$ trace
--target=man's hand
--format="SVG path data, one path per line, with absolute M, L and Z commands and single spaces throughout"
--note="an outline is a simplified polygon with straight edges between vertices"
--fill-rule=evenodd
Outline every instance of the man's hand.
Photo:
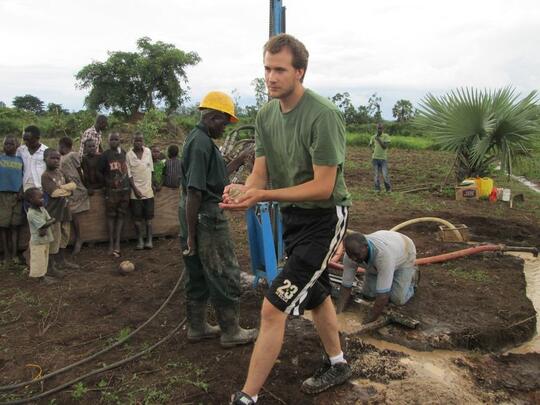
M 241 184 L 228 184 L 224 189 L 224 191 L 222 197 L 222 202 L 225 204 L 234 204 L 235 202 L 235 198 L 244 193 L 247 191 L 247 187 Z
M 42 236 L 46 236 L 47 232 L 47 229 L 45 228 L 40 228 L 39 231 L 39 236 L 44 237 Z
M 188 236 L 187 245 L 187 249 L 183 251 L 183 255 L 186 256 L 193 256 L 197 254 L 197 247 L 195 238 L 193 238 L 190 236 Z
M 219 207 L 223 209 L 236 211 L 241 210 L 245 210 L 255 205 L 256 203 L 264 200 L 264 190 L 256 189 L 248 189 L 244 186 L 240 186 L 243 188 L 233 188 L 225 191 L 224 194 L 223 203 L 219 203 Z
M 373 314 L 373 313 L 371 310 L 368 316 L 362 323 L 364 325 L 369 324 L 376 321 L 379 318 L 380 314 Z
M 134 194 L 137 199 L 141 199 L 142 198 L 142 194 L 135 186 L 133 189 Z
M 384 293 L 382 294 L 377 294 L 375 300 L 374 304 L 364 324 L 368 323 L 373 322 L 378 319 L 389 302 L 390 298 L 390 293 Z

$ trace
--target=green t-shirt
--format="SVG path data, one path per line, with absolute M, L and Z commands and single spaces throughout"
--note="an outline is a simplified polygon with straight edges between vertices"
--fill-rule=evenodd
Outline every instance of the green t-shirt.
M 373 149 L 372 158 L 373 159 L 387 160 L 387 157 L 388 147 L 387 145 L 387 149 L 383 149 L 379 143 L 376 139 L 377 135 L 373 135 L 370 140 L 369 146 Z M 380 135 L 380 139 L 383 143 L 387 143 L 388 146 L 390 142 L 390 136 L 384 133 Z
M 182 170 L 182 188 L 185 196 L 188 188 L 193 188 L 202 192 L 202 202 L 208 202 L 217 203 L 221 202 L 224 188 L 229 182 L 225 163 L 219 150 L 207 133 L 206 127 L 200 122 L 189 134 L 186 139 L 183 147 Z
M 27 213 L 27 218 L 31 235 L 30 242 L 33 245 L 38 245 L 47 244 L 53 242 L 54 238 L 50 227 L 47 228 L 45 236 L 40 236 L 39 233 L 40 228 L 47 223 L 47 221 L 51 219 L 51 217 L 45 208 L 41 207 L 38 209 L 29 206 Z
M 160 186 L 163 184 L 164 171 L 165 165 L 165 159 L 159 160 L 159 159 L 153 163 L 154 169 L 152 173 L 153 179 L 156 184 Z
M 256 157 L 265 156 L 270 186 L 273 189 L 287 188 L 304 183 L 313 179 L 313 165 L 328 166 L 337 166 L 337 176 L 332 196 L 327 200 L 289 203 L 285 202 L 279 203 L 283 207 L 294 205 L 303 208 L 330 208 L 337 205 L 346 206 L 351 205 L 350 195 L 347 190 L 344 179 L 343 168 L 345 157 L 345 147 L 346 143 L 344 119 L 337 107 L 328 100 L 306 88 L 303 96 L 293 110 L 286 113 L 281 113 L 279 100 L 272 100 L 263 107 L 257 115 L 255 124 L 256 128 Z

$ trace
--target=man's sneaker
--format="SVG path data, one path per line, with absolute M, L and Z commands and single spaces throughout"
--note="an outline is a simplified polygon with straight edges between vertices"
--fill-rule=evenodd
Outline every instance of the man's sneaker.
M 301 387 L 302 391 L 309 394 L 317 394 L 326 390 L 334 386 L 342 384 L 348 380 L 352 376 L 352 371 L 350 367 L 347 363 L 338 363 L 327 368 L 326 371 L 321 374 L 317 373 L 313 376 L 304 381 Z
M 232 396 L 231 399 L 230 405 L 254 405 L 255 403 L 250 396 L 241 391 L 239 391 Z

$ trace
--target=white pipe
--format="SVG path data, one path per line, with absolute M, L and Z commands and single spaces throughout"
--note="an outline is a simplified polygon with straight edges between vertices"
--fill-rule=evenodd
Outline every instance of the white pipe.
M 452 223 L 443 219 L 435 217 L 420 217 L 422 218 L 417 218 L 406 221 L 399 224 L 393 227 L 390 231 L 397 231 L 407 226 L 418 223 L 423 222 L 436 222 L 445 225 L 448 229 L 452 231 L 456 237 L 458 241 L 463 241 L 463 238 L 461 234 L 455 227 Z

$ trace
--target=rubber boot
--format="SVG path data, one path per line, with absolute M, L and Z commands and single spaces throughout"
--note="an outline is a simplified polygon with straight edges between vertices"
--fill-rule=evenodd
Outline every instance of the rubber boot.
M 65 274 L 60 270 L 56 267 L 55 260 L 57 258 L 49 257 L 49 262 L 47 271 L 46 275 L 50 277 L 54 277 L 55 278 L 60 279 L 64 278 Z
M 146 249 L 153 249 L 152 230 L 152 225 L 151 223 L 147 223 L 146 227 L 147 233 L 146 231 L 147 240 L 143 247 Z
M 239 326 L 239 309 L 238 305 L 232 305 L 234 306 L 220 307 L 215 306 L 217 316 L 220 327 L 222 331 L 220 341 L 222 348 L 230 348 L 251 343 L 255 341 L 258 335 L 258 329 L 244 329 Z
M 138 241 L 136 246 L 135 249 L 136 250 L 143 250 L 144 248 L 144 242 L 143 233 L 142 224 L 140 221 L 136 221 L 134 224 L 136 229 Z
M 208 324 L 206 320 L 207 306 L 206 301 L 187 301 L 187 310 L 188 330 L 187 334 L 188 342 L 195 343 L 193 342 L 198 342 L 204 339 L 210 339 L 219 337 L 221 333 L 219 326 L 212 326 Z

